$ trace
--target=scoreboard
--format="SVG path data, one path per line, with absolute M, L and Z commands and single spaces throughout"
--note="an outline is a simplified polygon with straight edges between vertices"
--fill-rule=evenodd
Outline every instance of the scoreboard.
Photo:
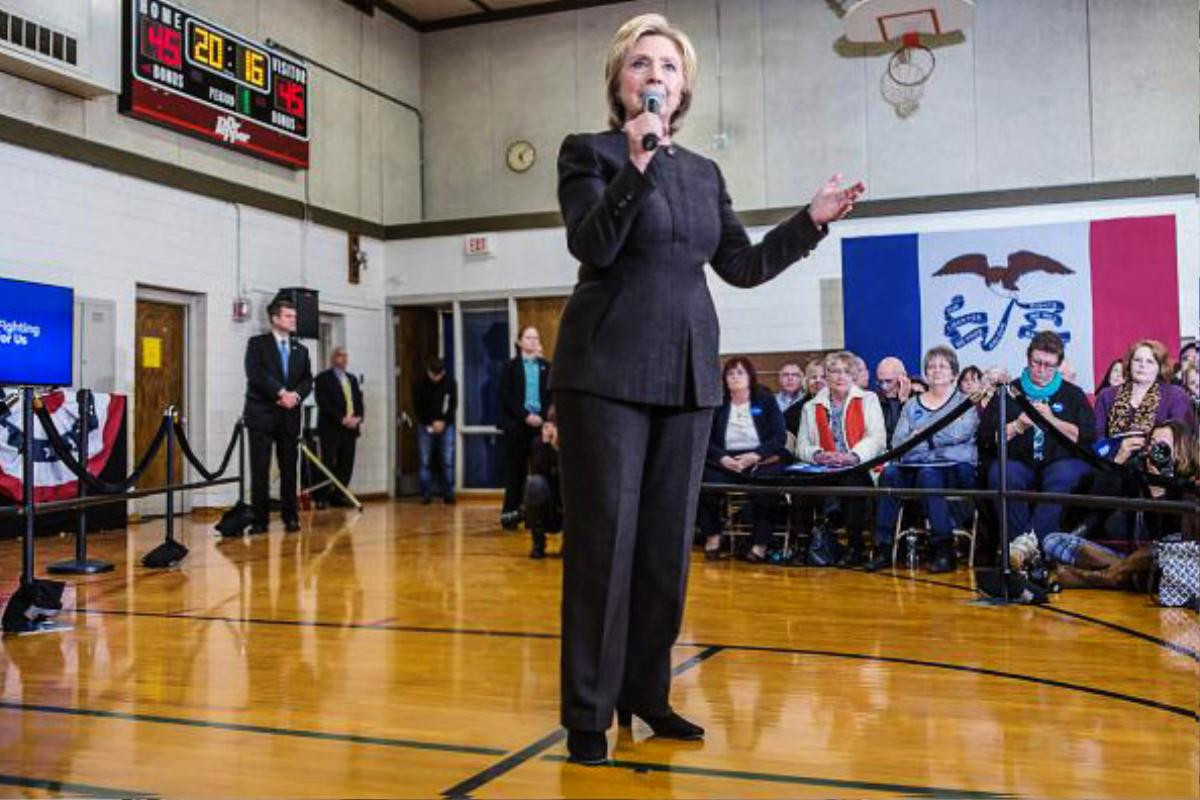
M 124 64 L 120 110 L 128 115 L 202 138 L 235 150 L 299 170 L 309 167 L 308 120 L 308 68 L 304 63 L 221 27 L 163 0 L 124 0 Z

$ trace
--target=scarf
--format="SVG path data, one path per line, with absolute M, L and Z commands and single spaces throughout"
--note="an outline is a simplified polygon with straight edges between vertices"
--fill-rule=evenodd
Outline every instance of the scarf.
M 1020 380 L 1022 392 L 1031 402 L 1048 402 L 1061 388 L 1063 382 L 1062 373 L 1056 370 L 1052 380 L 1045 387 L 1039 387 L 1032 381 L 1029 369 L 1025 368 L 1022 373 Z M 1042 462 L 1045 457 L 1045 432 L 1035 425 L 1033 432 L 1032 453 L 1034 461 Z
M 1109 411 L 1107 419 L 1107 434 L 1111 436 L 1131 432 L 1148 432 L 1154 427 L 1161 397 L 1160 384 L 1156 381 L 1147 392 L 1140 405 L 1135 408 L 1132 403 L 1133 382 L 1127 382 L 1118 388 L 1113 405 Z
M 1022 391 L 1031 402 L 1046 402 L 1061 389 L 1063 381 L 1061 372 L 1056 371 L 1052 380 L 1045 387 L 1040 387 L 1033 383 L 1028 367 L 1021 374 L 1020 382 Z

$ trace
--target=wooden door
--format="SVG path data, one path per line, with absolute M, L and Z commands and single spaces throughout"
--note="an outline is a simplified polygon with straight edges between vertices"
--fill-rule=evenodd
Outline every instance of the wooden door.
M 439 341 L 439 311 L 433 307 L 397 307 L 394 314 L 395 348 L 396 365 L 395 376 L 395 395 L 397 399 L 397 434 L 396 438 L 397 494 L 417 492 L 418 463 L 415 428 L 401 423 L 405 419 L 416 425 L 414 385 L 425 372 L 425 366 L 429 357 L 438 355 Z
M 135 426 L 135 453 L 131 461 L 141 456 L 148 448 L 159 428 L 164 408 L 174 404 L 183 414 L 186 370 L 185 354 L 186 306 L 138 299 L 136 317 L 134 422 Z M 139 483 L 139 488 L 157 487 L 167 484 L 165 444 Z M 182 459 L 177 449 L 175 461 L 175 483 L 183 482 Z
M 544 349 L 546 359 L 552 362 L 559 328 L 559 322 L 567 300 L 565 296 L 559 297 L 535 298 L 523 298 L 517 300 L 518 331 L 513 338 L 519 337 L 520 331 L 529 326 L 533 326 L 538 329 Z

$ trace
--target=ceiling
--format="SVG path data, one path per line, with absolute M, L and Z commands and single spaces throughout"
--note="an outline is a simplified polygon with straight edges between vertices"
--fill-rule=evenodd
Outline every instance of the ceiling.
M 589 7 L 622 3 L 630 0 L 367 0 L 375 7 L 400 19 L 412 27 L 423 32 L 580 9 Z M 356 5 L 363 4 L 363 0 L 348 0 Z

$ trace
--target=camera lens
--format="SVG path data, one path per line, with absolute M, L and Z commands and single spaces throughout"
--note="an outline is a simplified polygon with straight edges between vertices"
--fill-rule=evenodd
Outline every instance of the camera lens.
M 1148 454 L 1148 461 L 1161 471 L 1171 466 L 1173 454 L 1171 446 L 1167 442 L 1161 441 L 1156 441 L 1150 446 Z

